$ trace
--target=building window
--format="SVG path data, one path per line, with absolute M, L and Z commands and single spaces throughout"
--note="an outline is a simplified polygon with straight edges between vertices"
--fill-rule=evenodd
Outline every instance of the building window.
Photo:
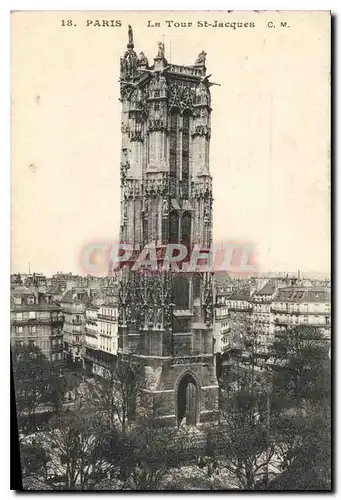
M 18 334 L 22 334 L 23 332 L 23 328 L 24 327 L 21 326 L 17 327 L 17 332 Z
M 28 305 L 32 305 L 36 302 L 35 301 L 34 297 L 27 297 L 27 303 Z
M 35 345 L 35 340 L 29 340 L 28 343 L 29 343 L 29 347 L 34 347 Z
M 21 305 L 22 303 L 22 298 L 20 297 L 15 297 L 14 300 L 14 304 L 17 305 Z
M 35 319 L 36 317 L 36 312 L 34 311 L 29 311 L 29 319 Z
M 29 329 L 29 333 L 32 334 L 36 333 L 36 326 L 30 326 Z
M 18 320 L 22 320 L 23 316 L 21 312 L 20 312 L 16 314 L 16 319 Z

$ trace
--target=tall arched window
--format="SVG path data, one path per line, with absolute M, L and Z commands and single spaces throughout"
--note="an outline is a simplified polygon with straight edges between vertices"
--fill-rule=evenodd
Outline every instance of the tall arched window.
M 187 273 L 176 273 L 173 277 L 173 296 L 175 308 L 185 310 L 183 309 L 189 310 L 189 285 L 190 281 Z
M 148 222 L 145 211 L 142 214 L 142 227 L 143 239 L 143 243 L 145 246 L 148 242 Z
M 170 194 L 172 197 L 176 197 L 176 187 L 178 179 L 177 176 L 177 146 L 178 124 L 178 119 L 179 113 L 177 108 L 173 108 L 171 111 L 170 120 L 170 147 L 169 158 L 170 174 L 169 172 L 170 180 Z
M 191 216 L 190 212 L 186 211 L 185 211 L 182 216 L 181 233 L 181 240 L 182 244 L 189 248 L 191 243 Z
M 184 199 L 188 199 L 189 189 L 189 135 L 190 115 L 190 111 L 185 110 L 183 117 L 183 121 L 182 144 L 182 194 Z
M 170 214 L 169 225 L 169 242 L 172 243 L 178 243 L 179 241 L 179 216 L 176 210 L 172 210 Z

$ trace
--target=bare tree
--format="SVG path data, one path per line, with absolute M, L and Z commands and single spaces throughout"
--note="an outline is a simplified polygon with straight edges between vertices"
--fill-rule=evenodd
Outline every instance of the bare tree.
M 261 391 L 260 386 L 256 386 L 254 377 L 249 375 L 243 378 L 241 382 L 233 392 L 229 393 L 227 405 L 222 405 L 219 427 L 215 437 L 213 435 L 212 439 L 216 446 L 214 452 L 222 465 L 235 480 L 237 488 L 246 489 L 254 489 L 261 480 L 267 482 L 269 477 L 275 472 L 275 456 L 278 442 L 276 433 L 271 427 L 270 399 L 268 393 Z M 269 472 L 270 465 L 272 466 Z
M 143 368 L 131 357 L 123 359 L 119 358 L 116 364 L 106 369 L 105 376 L 89 382 L 88 399 L 89 404 L 95 408 L 97 414 L 111 429 L 115 429 L 119 426 L 123 432 L 125 432 L 129 421 L 134 418 L 136 410 L 136 405 L 143 386 Z
M 104 478 L 113 473 L 115 466 L 107 457 L 106 449 L 108 445 L 108 434 L 99 429 L 97 419 L 90 416 L 80 416 L 68 411 L 66 414 L 54 418 L 49 424 L 45 431 L 41 433 L 37 439 L 37 443 L 49 456 L 48 469 L 49 473 L 47 481 L 55 489 L 85 490 L 90 489 Z
M 19 421 L 22 416 L 27 415 L 34 423 L 36 411 L 40 403 L 46 400 L 47 388 L 48 361 L 40 349 L 34 346 L 21 346 L 12 350 L 12 362 L 15 391 L 17 414 Z
M 139 416 L 130 429 L 130 453 L 129 457 L 130 463 L 130 471 L 124 486 L 128 489 L 137 490 L 154 490 L 163 489 L 167 478 L 172 477 L 172 469 L 178 467 L 186 449 L 188 448 L 188 435 L 183 431 L 180 436 L 179 431 L 176 427 L 160 425 L 160 419 L 163 404 L 162 400 L 158 400 L 154 405 L 149 405 L 144 407 L 144 411 L 139 411 Z M 142 398 L 140 405 L 146 404 Z

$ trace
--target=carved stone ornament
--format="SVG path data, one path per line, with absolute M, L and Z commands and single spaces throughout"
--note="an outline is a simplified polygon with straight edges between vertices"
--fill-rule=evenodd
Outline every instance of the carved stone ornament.
M 168 192 L 168 181 L 167 174 L 163 173 L 161 174 L 153 175 L 152 177 L 148 176 L 145 181 L 144 192 L 146 196 L 165 196 Z
M 176 107 L 183 111 L 186 109 L 192 111 L 195 100 L 195 85 L 185 82 L 174 81 L 169 84 L 169 105 L 170 109 Z
M 212 325 L 213 321 L 213 303 L 212 284 L 210 279 L 209 276 L 205 282 L 204 291 L 204 320 L 207 326 L 208 326 Z
M 150 119 L 148 123 L 148 128 L 149 132 L 159 131 L 163 131 L 167 130 L 167 126 L 164 120 L 162 119 Z
M 138 58 L 134 50 L 133 36 L 133 32 L 131 27 L 129 24 L 128 29 L 128 39 L 127 50 L 125 53 L 123 58 L 121 58 L 121 78 L 124 80 L 131 80 L 135 77 L 138 65 Z
M 132 85 L 128 84 L 124 82 L 121 82 L 120 85 L 120 95 L 122 100 L 132 100 L 135 98 L 136 94 L 136 88 Z
M 203 362 L 203 360 L 201 356 L 188 356 L 184 357 L 174 357 L 172 361 L 173 364 L 176 365 L 186 365 L 199 363 Z
M 211 103 L 211 97 L 209 89 L 204 83 L 202 83 L 197 87 L 196 98 L 196 104 L 199 105 L 206 106 L 210 107 Z M 203 116 L 202 114 L 201 112 L 201 116 Z
M 137 71 L 138 65 L 138 58 L 136 53 L 133 49 L 129 48 L 125 53 L 123 59 L 121 59 L 121 77 L 127 80 L 132 80 L 135 76 Z
M 134 179 L 126 179 L 125 184 L 124 191 L 123 189 L 124 198 L 126 199 L 131 198 L 135 198 L 139 196 L 140 196 L 140 186 L 138 180 Z
M 122 134 L 124 134 L 129 133 L 130 127 L 129 129 L 129 125 L 122 123 L 121 126 L 121 130 Z
M 127 171 L 129 170 L 130 166 L 128 162 L 124 163 L 121 163 L 120 169 L 121 173 L 121 184 L 122 186 L 126 183 L 125 182 L 127 175 Z
M 209 138 L 211 135 L 211 128 L 206 125 L 199 125 L 195 127 L 195 129 L 192 134 L 192 137 L 199 136 L 203 136 Z
M 211 212 L 212 200 L 211 198 L 206 196 L 204 200 L 204 222 L 208 223 L 211 219 Z
M 211 179 L 209 177 L 202 179 L 192 184 L 192 192 L 195 198 L 210 197 L 212 196 L 212 184 Z
M 132 142 L 135 141 L 139 142 L 143 142 L 143 139 L 142 132 L 138 130 L 136 131 L 131 131 L 130 134 L 130 139 Z

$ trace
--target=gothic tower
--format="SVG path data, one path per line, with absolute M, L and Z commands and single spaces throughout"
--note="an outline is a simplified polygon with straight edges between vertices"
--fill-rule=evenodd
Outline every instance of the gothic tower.
M 190 255 L 194 246 L 208 251 L 212 237 L 212 180 L 209 170 L 210 116 L 211 112 L 210 81 L 206 75 L 205 52 L 201 52 L 192 66 L 184 66 L 168 63 L 165 57 L 164 44 L 159 41 L 157 54 L 151 67 L 142 51 L 138 57 L 134 49 L 133 32 L 129 26 L 127 50 L 121 60 L 120 97 L 122 105 L 121 129 L 122 133 L 121 167 L 121 212 L 120 241 L 134 246 L 135 257 L 122 266 L 119 299 L 119 353 L 124 356 L 130 353 L 144 366 L 145 376 L 144 392 L 164 423 L 196 425 L 216 419 L 218 402 L 218 387 L 215 368 L 213 328 L 213 285 L 211 272 L 197 271 L 190 267 L 188 272 L 165 269 L 161 264 L 168 243 L 184 244 Z M 136 255 L 147 247 L 154 248 L 157 262 L 156 268 L 135 270 L 132 264 Z

